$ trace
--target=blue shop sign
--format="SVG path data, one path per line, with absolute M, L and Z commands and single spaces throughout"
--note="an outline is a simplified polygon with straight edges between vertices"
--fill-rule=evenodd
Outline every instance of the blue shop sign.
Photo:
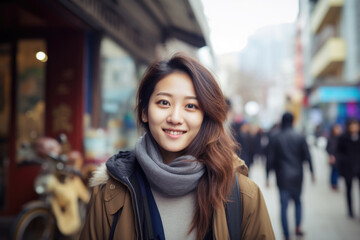
M 310 102 L 313 104 L 319 103 L 336 102 L 360 102 L 360 91 L 358 87 L 348 86 L 324 86 L 320 87 L 314 92 L 310 98 Z

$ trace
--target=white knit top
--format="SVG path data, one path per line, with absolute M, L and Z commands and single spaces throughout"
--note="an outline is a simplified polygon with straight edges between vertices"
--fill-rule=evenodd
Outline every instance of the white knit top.
M 186 240 L 184 239 L 192 240 L 196 239 L 196 229 L 192 231 L 188 236 L 188 233 L 195 211 L 196 191 L 193 191 L 183 196 L 179 197 L 169 197 L 162 194 L 158 192 L 153 189 L 151 189 L 156 203 L 160 214 L 165 235 L 166 240 Z

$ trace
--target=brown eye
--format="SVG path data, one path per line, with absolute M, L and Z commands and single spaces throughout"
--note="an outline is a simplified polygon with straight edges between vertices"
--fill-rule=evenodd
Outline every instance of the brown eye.
M 166 106 L 170 104 L 169 103 L 167 100 L 160 100 L 158 103 L 158 104 Z
M 186 107 L 190 109 L 195 109 L 198 107 L 194 104 L 188 104 Z

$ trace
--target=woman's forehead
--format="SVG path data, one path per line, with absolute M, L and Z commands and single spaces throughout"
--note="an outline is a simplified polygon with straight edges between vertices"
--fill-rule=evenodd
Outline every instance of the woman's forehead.
M 158 95 L 179 95 L 177 94 L 184 95 L 194 97 L 196 97 L 196 94 L 193 82 L 189 75 L 185 73 L 173 73 L 168 75 L 159 81 L 156 85 L 154 90 L 153 95 L 157 96 Z

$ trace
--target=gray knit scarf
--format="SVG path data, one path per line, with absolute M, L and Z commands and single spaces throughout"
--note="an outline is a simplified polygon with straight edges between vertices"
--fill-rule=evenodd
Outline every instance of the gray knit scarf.
M 173 197 L 181 196 L 186 194 L 193 190 L 197 187 L 199 181 L 205 170 L 204 165 L 196 160 L 196 158 L 190 155 L 181 156 L 175 159 L 168 165 L 163 163 L 162 157 L 156 145 L 148 134 L 144 134 L 137 142 L 135 146 L 135 154 L 138 161 L 144 172 L 151 187 L 160 192 L 166 195 Z

